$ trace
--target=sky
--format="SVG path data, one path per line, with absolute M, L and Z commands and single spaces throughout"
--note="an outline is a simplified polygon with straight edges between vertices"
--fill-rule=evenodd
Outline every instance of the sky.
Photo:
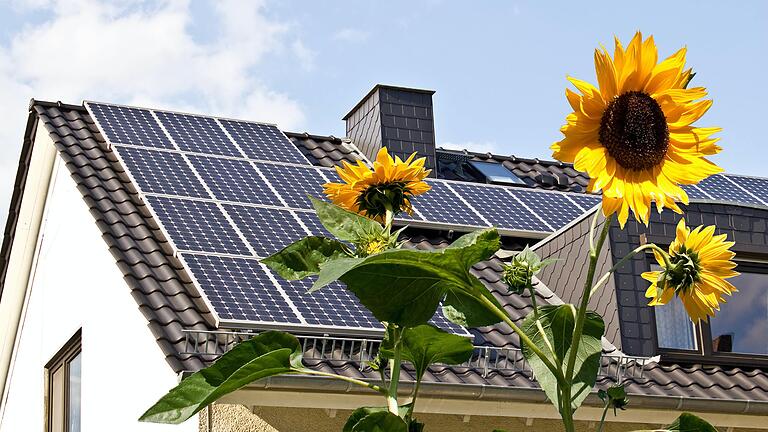
M 376 83 L 433 89 L 437 145 L 526 157 L 552 158 L 549 146 L 561 136 L 559 129 L 570 109 L 563 94 L 569 75 L 595 83 L 593 50 L 601 45 L 611 46 L 614 35 L 627 42 L 637 29 L 654 36 L 662 58 L 687 45 L 689 64 L 697 73 L 693 84 L 707 87 L 715 104 L 698 124 L 722 127 L 723 153 L 712 159 L 730 172 L 768 177 L 765 141 L 761 135 L 768 92 L 762 76 L 768 68 L 768 1 L 644 1 L 621 7 L 621 2 L 575 1 L 386 1 L 192 1 L 0 0 L 0 222 L 4 225 L 20 151 L 30 98 L 77 103 L 88 100 L 129 104 L 278 123 L 283 130 L 344 136 L 343 115 Z

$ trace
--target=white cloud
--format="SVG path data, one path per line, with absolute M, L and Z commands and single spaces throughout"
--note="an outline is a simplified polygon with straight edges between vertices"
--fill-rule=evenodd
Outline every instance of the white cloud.
M 316 55 L 314 51 L 305 46 L 302 41 L 297 39 L 291 45 L 292 51 L 299 61 L 300 64 L 304 70 L 309 71 L 313 70 L 315 65 L 315 59 Z
M 286 129 L 300 128 L 304 119 L 303 111 L 291 97 L 269 88 L 258 76 L 267 54 L 292 55 L 303 65 L 313 65 L 314 53 L 290 32 L 289 25 L 272 19 L 265 14 L 265 1 L 220 0 L 214 3 L 212 16 L 201 17 L 202 22 L 195 22 L 187 0 L 120 0 L 109 2 L 94 0 L 72 0 L 62 1 L 28 0 L 15 5 L 20 9 L 29 9 L 50 14 L 50 18 L 41 23 L 26 26 L 5 45 L 0 45 L 0 94 L 4 95 L 0 109 L 0 191 L 0 205 L 7 205 L 27 114 L 26 107 L 31 97 L 76 103 L 88 99 L 160 107 L 272 122 Z M 201 43 L 191 32 L 199 25 L 217 29 L 218 33 Z
M 341 41 L 350 42 L 363 42 L 367 40 L 369 36 L 368 32 L 359 29 L 353 28 L 343 28 L 338 31 L 333 35 L 333 39 Z

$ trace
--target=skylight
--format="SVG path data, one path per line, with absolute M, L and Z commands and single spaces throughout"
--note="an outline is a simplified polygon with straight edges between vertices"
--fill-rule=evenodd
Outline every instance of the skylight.
M 468 163 L 486 177 L 486 183 L 517 185 L 526 185 L 523 181 L 513 173 L 501 164 L 488 162 L 474 161 L 469 161 Z

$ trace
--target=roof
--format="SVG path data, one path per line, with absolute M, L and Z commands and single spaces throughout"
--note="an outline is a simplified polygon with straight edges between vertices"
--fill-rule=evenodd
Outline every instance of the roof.
M 106 144 L 96 125 L 82 106 L 32 101 L 28 135 L 39 124 L 47 129 L 80 190 L 136 302 L 172 369 L 177 372 L 199 370 L 209 359 L 185 353 L 187 336 L 184 330 L 206 331 L 215 330 L 211 314 L 194 288 L 186 271 L 176 258 L 155 221 L 139 198 L 136 190 Z M 768 374 L 761 370 L 728 369 L 699 365 L 688 367 L 652 363 L 646 366 L 642 377 L 630 378 L 626 381 L 630 394 L 676 397 L 768 402 Z M 424 381 L 485 386 L 517 387 L 534 389 L 538 386 L 527 371 L 486 371 L 473 367 L 462 368 L 438 366 L 430 370 Z M 532 309 L 527 296 L 511 295 L 500 281 L 501 259 L 495 258 L 475 265 L 472 270 L 518 323 Z M 342 148 L 352 144 L 331 137 L 291 134 L 292 141 L 311 153 L 317 164 L 336 164 L 356 153 Z M 519 346 L 517 338 L 505 323 L 473 330 L 478 345 L 505 347 Z M 328 361 L 318 360 L 313 367 L 350 375 L 377 378 L 357 359 Z M 411 235 L 407 246 L 422 249 L 445 247 L 451 241 L 437 233 Z M 540 304 L 558 304 L 561 300 L 542 285 L 538 295 Z M 603 376 L 599 385 L 607 385 L 612 379 Z M 25 171 L 22 163 L 18 178 L 23 179 Z M 16 193 L 12 209 L 22 197 Z M 12 216 L 8 221 L 9 227 L 17 223 Z

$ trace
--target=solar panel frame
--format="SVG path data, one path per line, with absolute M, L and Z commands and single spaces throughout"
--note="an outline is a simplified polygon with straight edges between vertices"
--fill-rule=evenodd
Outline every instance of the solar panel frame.
M 696 185 L 715 200 L 742 203 L 765 205 L 760 200 L 723 175 L 715 174 L 704 179 Z
M 178 251 L 188 251 L 217 254 L 227 254 L 251 256 L 249 248 L 229 221 L 219 205 L 211 201 L 150 195 L 144 195 L 145 202 L 161 224 L 170 241 Z
M 291 210 L 224 204 L 224 209 L 241 231 L 258 257 L 264 258 L 277 252 L 292 243 L 309 235 Z
M 543 191 L 535 192 L 520 188 L 507 188 L 507 192 L 518 200 L 525 206 L 531 210 L 533 214 L 544 220 L 544 222 L 554 230 L 556 230 L 566 225 L 583 214 L 582 209 L 573 207 L 573 202 L 568 199 L 565 194 L 556 192 L 547 192 Z
M 768 178 L 763 178 L 748 176 L 725 174 L 726 177 L 762 201 L 764 205 L 768 205 Z
M 127 173 L 138 186 L 140 191 L 147 193 L 153 193 L 198 198 L 212 198 L 191 167 L 182 155 L 175 152 L 155 150 L 137 147 L 115 146 L 114 151 Z
M 411 200 L 413 206 L 419 208 L 418 212 L 424 221 L 442 224 L 460 226 L 468 226 L 481 228 L 490 226 L 473 206 L 469 205 L 449 186 L 445 182 L 432 179 L 426 182 L 432 187 L 426 194 L 414 197 Z
M 123 144 L 154 148 L 173 149 L 175 148 L 153 116 L 151 110 L 126 106 L 85 102 L 86 108 L 109 143 L 114 144 Z M 120 123 L 117 118 L 123 119 Z
M 255 122 L 218 118 L 219 122 L 223 128 L 242 151 L 246 157 L 254 160 L 290 163 L 302 165 L 312 166 L 310 162 L 292 142 L 275 125 Z
M 189 155 L 189 161 L 209 188 L 217 200 L 276 206 L 283 206 L 278 195 L 268 182 L 263 178 L 252 162 L 246 160 L 204 156 L 200 155 Z
M 553 230 L 537 217 L 530 217 L 531 211 L 516 200 L 507 192 L 505 187 L 463 182 L 454 182 L 452 186 L 454 190 L 475 208 L 484 214 L 491 224 L 501 229 L 506 229 L 518 231 L 541 232 L 549 232 Z
M 310 166 L 306 167 L 258 162 L 253 163 L 257 169 L 272 186 L 276 190 L 281 191 L 280 197 L 287 207 L 297 209 L 313 209 L 311 202 L 307 197 L 308 194 L 318 198 L 324 197 L 322 184 L 327 181 L 320 170 Z M 314 181 L 307 181 L 308 178 Z
M 296 309 L 276 285 L 269 271 L 255 259 L 199 254 L 182 253 L 181 259 L 189 270 L 193 279 L 200 288 L 219 319 L 223 321 L 248 321 L 255 325 L 265 323 L 275 325 L 304 325 L 305 321 L 297 314 Z
M 237 157 L 244 157 L 243 153 L 237 148 L 214 118 L 166 111 L 154 110 L 155 114 L 162 125 L 180 150 L 204 154 Z

